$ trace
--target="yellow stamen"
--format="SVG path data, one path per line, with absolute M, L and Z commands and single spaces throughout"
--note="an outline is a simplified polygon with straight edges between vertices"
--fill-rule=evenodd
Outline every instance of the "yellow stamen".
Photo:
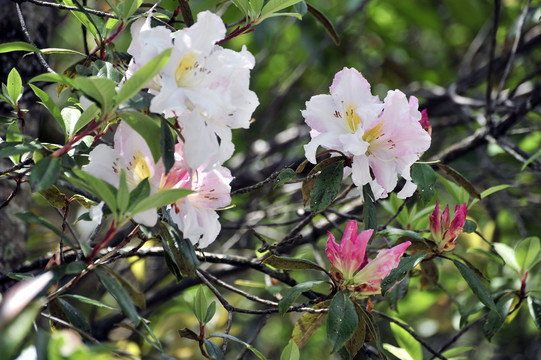
M 383 122 L 380 122 L 380 123 L 371 129 L 365 132 L 363 136 L 363 140 L 369 143 L 373 142 L 372 141 L 377 139 L 383 135 L 382 129 L 383 125 Z
M 185 55 L 184 56 L 179 63 L 175 72 L 175 77 L 178 87 L 185 87 L 187 80 L 187 75 L 195 68 L 197 56 L 193 51 Z
M 356 111 L 357 107 L 356 106 L 352 104 L 348 104 L 346 107 L 345 114 L 347 123 L 352 133 L 355 133 L 361 121 L 360 117 L 357 115 Z
M 140 151 L 136 151 L 130 164 L 133 170 L 132 169 L 133 176 L 137 184 L 142 180 L 151 176 L 149 167 L 143 155 Z

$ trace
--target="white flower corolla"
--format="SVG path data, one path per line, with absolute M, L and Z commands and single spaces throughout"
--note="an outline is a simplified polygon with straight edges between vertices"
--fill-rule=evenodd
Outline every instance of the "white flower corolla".
M 101 144 L 89 153 L 89 164 L 83 166 L 82 169 L 92 175 L 111 184 L 116 187 L 119 188 L 121 170 L 124 170 L 126 175 L 126 182 L 130 191 L 134 189 L 143 179 L 148 179 L 151 185 L 151 194 L 157 192 L 159 183 L 164 172 L 164 168 L 162 162 L 155 163 L 150 150 L 144 139 L 138 133 L 125 123 L 121 122 L 117 128 L 114 138 L 114 148 Z M 157 220 L 157 213 L 155 209 L 151 209 L 134 215 L 133 218 L 138 223 L 148 226 L 154 226 Z
M 312 140 L 305 147 L 306 158 L 312 163 L 316 163 L 316 152 L 318 147 L 340 151 L 352 158 L 352 180 L 357 187 L 369 184 L 376 199 L 383 198 L 396 187 L 399 175 L 406 179 L 406 184 L 398 194 L 401 199 L 412 195 L 417 187 L 411 182 L 410 167 L 430 145 L 431 137 L 420 125 L 421 114 L 418 110 L 418 103 L 416 97 L 411 97 L 409 101 L 403 93 L 398 90 L 389 91 L 383 103 L 370 93 L 370 85 L 357 70 L 345 68 L 336 75 L 330 88 L 330 95 L 316 95 L 308 101 L 302 114 L 306 122 L 312 129 L 310 133 Z
M 211 164 L 217 162 L 222 163 L 232 155 L 234 148 L 231 138 L 231 129 L 249 127 L 252 114 L 259 103 L 256 94 L 249 89 L 250 71 L 256 62 L 253 56 L 245 47 L 239 52 L 223 48 L 215 44 L 226 36 L 226 28 L 220 17 L 208 11 L 198 14 L 196 23 L 190 27 L 173 33 L 162 27 L 150 28 L 148 20 L 144 23 L 136 23 L 132 28 L 132 44 L 128 50 L 133 57 L 127 76 L 165 49 L 172 48 L 172 52 L 168 62 L 149 86 L 151 93 L 156 95 L 151 102 L 150 111 L 176 118 L 186 141 L 185 148 L 186 160 L 191 168 L 197 168 L 204 163 Z M 187 134 L 197 133 L 206 140 L 202 142 Z M 201 154 L 209 154 L 208 158 Z
M 227 206 L 231 203 L 230 186 L 232 179 L 230 171 L 226 168 L 217 164 L 211 166 L 203 165 L 198 170 L 191 170 L 184 159 L 183 144 L 179 142 L 176 146 L 175 157 L 176 163 L 167 176 L 163 178 L 161 186 L 165 188 L 184 188 L 193 190 L 195 192 L 167 207 L 172 219 L 183 233 L 184 237 L 189 238 L 193 244 L 198 244 L 200 248 L 204 248 L 211 244 L 217 237 L 221 229 L 219 218 L 216 210 Z

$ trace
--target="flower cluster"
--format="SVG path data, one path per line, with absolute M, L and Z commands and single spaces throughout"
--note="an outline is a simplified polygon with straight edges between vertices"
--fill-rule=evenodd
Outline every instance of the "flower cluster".
M 449 211 L 449 207 L 448 204 L 442 214 L 440 213 L 438 200 L 436 204 L 433 214 L 429 216 L 430 228 L 433 238 L 438 245 L 439 248 L 444 251 L 448 251 L 452 250 L 457 246 L 455 241 L 461 233 L 462 233 L 468 211 L 465 202 L 461 205 L 456 205 L 455 210 L 455 216 L 451 223 Z
M 215 240 L 221 229 L 216 210 L 227 206 L 231 203 L 230 184 L 232 177 L 230 171 L 221 165 L 233 155 L 232 129 L 249 127 L 252 114 L 258 104 L 257 96 L 249 88 L 250 71 L 255 63 L 253 56 L 244 48 L 239 52 L 222 48 L 215 43 L 225 37 L 226 29 L 220 17 L 207 11 L 198 15 L 198 21 L 192 26 L 173 33 L 163 26 L 151 27 L 149 18 L 136 21 L 131 27 L 132 43 L 127 51 L 133 56 L 126 73 L 127 78 L 131 77 L 138 69 L 167 48 L 172 50 L 169 60 L 163 69 L 147 86 L 151 94 L 156 95 L 151 99 L 150 111 L 169 117 L 174 117 L 182 135 L 175 147 L 175 163 L 166 175 L 162 159 L 155 163 L 148 145 L 143 138 L 126 123 L 121 122 L 117 128 L 114 139 L 114 147 L 99 145 L 90 153 L 89 162 L 83 169 L 93 175 L 118 187 L 120 180 L 120 172 L 124 170 L 128 187 L 132 191 L 144 178 L 149 180 L 151 194 L 166 189 L 186 188 L 195 192 L 167 206 L 171 218 L 187 238 L 201 247 L 206 247 Z M 141 224 L 152 226 L 157 222 L 157 211 L 153 209 L 134 215 L 132 219 Z
M 369 82 L 356 70 L 351 68 L 345 68 L 336 74 L 330 89 L 330 95 L 315 95 L 306 104 L 306 110 L 301 112 L 311 130 L 311 142 L 305 146 L 306 159 L 315 164 L 317 147 L 337 150 L 352 158 L 352 180 L 357 187 L 369 184 L 376 199 L 383 198 L 396 187 L 399 174 L 407 182 L 398 194 L 398 198 L 408 198 L 416 189 L 416 185 L 411 181 L 410 166 L 429 148 L 431 141 L 427 116 L 418 110 L 418 100 L 413 96 L 409 99 L 399 90 L 390 90 L 382 103 L 378 97 L 371 94 Z
M 378 294 L 381 292 L 381 281 L 388 276 L 392 269 L 398 266 L 401 257 L 412 242 L 407 241 L 389 249 L 379 251 L 375 259 L 369 259 L 366 254 L 366 248 L 369 241 L 373 234 L 373 230 L 369 230 L 361 231 L 357 236 L 358 226 L 356 221 L 352 220 L 347 225 L 340 244 L 337 244 L 333 235 L 329 232 L 326 247 L 326 253 L 331 265 L 331 272 L 334 278 L 344 286 L 362 296 Z

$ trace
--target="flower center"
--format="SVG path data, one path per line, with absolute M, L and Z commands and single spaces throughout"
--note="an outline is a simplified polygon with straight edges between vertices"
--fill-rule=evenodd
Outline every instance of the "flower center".
M 352 133 L 355 133 L 359 125 L 361 120 L 359 116 L 358 116 L 356 112 L 357 106 L 356 106 L 352 104 L 348 104 L 346 107 L 345 112 L 346 120 L 349 127 Z
M 151 177 L 150 169 L 143 155 L 140 151 L 136 151 L 133 156 L 131 161 L 129 162 L 128 169 L 128 173 L 132 175 L 127 178 L 128 185 L 133 188 L 134 188 L 138 185 L 140 181 Z
M 383 122 L 380 122 L 380 123 L 371 129 L 367 131 L 363 134 L 363 140 L 369 143 L 371 143 L 379 138 L 383 135 L 382 129 L 383 125 Z
M 175 72 L 175 79 L 178 87 L 192 87 L 196 85 L 199 79 L 198 77 L 199 73 L 206 72 L 206 69 L 202 68 L 197 60 L 197 55 L 193 50 L 185 55 L 183 57 L 179 63 Z

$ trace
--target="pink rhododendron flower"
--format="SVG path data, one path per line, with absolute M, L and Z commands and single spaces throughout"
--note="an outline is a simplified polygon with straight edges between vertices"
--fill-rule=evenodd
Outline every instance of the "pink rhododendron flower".
M 447 205 L 444 211 L 440 215 L 439 204 L 437 200 L 433 214 L 429 215 L 430 227 L 431 232 L 435 241 L 441 250 L 448 251 L 453 250 L 456 246 L 456 238 L 462 233 L 468 211 L 465 202 L 461 205 L 456 205 L 455 210 L 455 216 L 451 223 L 449 212 L 449 206 Z
M 194 191 L 194 193 L 180 199 L 175 203 L 167 207 L 172 219 L 183 233 L 184 237 L 189 238 L 193 244 L 199 244 L 199 248 L 204 248 L 211 244 L 217 237 L 221 229 L 216 210 L 227 206 L 231 203 L 230 184 L 233 178 L 229 170 L 217 164 L 210 166 L 203 164 L 198 170 L 191 170 L 184 159 L 183 144 L 178 143 L 175 150 L 175 165 L 162 180 L 161 187 L 166 188 L 186 188 Z
M 392 269 L 398 266 L 401 257 L 405 251 L 412 243 L 408 241 L 400 244 L 390 249 L 380 250 L 375 259 L 368 259 L 366 255 L 366 247 L 373 233 L 373 230 L 365 230 L 357 234 L 358 228 L 357 222 L 353 220 L 347 224 L 341 243 L 337 244 L 333 235 L 329 231 L 326 249 L 326 253 L 331 265 L 331 271 L 335 279 L 351 290 L 363 296 L 377 294 L 381 293 L 381 281 L 388 276 Z
M 216 42 L 224 38 L 226 34 L 226 28 L 220 17 L 208 11 L 198 14 L 196 23 L 190 27 L 173 33 L 163 27 L 150 28 L 149 22 L 136 22 L 132 27 L 133 40 L 128 51 L 133 57 L 126 76 L 131 75 L 141 66 L 167 48 L 173 48 L 169 61 L 150 85 L 152 95 L 156 95 L 151 102 L 150 111 L 177 119 L 186 142 L 184 147 L 187 163 L 193 168 L 197 168 L 203 164 L 221 163 L 230 158 L 235 148 L 231 140 L 231 129 L 249 127 L 252 114 L 258 104 L 257 96 L 249 89 L 250 71 L 256 62 L 253 56 L 245 47 L 239 52 L 217 46 Z M 199 136 L 189 136 L 195 133 Z
M 316 163 L 315 155 L 318 147 L 337 150 L 352 157 L 352 179 L 356 186 L 370 185 L 376 199 L 383 198 L 397 186 L 399 174 L 406 180 L 406 184 L 398 194 L 399 199 L 411 196 L 417 187 L 411 182 L 410 167 L 430 145 L 431 139 L 420 123 L 422 116 L 418 109 L 418 100 L 414 97 L 410 97 L 409 101 L 403 93 L 398 90 L 389 91 L 383 103 L 375 96 L 371 95 L 370 85 L 356 69 L 345 68 L 337 73 L 330 88 L 330 95 L 315 95 L 306 104 L 306 110 L 301 112 L 305 120 L 312 129 L 310 133 L 312 140 L 305 147 L 306 158 L 312 163 Z
M 83 166 L 82 169 L 94 176 L 109 183 L 118 188 L 120 181 L 120 173 L 122 168 L 125 171 L 127 184 L 130 191 L 134 189 L 141 181 L 147 178 L 151 185 L 151 194 L 158 191 L 158 187 L 151 184 L 159 184 L 164 171 L 162 162 L 155 163 L 150 150 L 144 139 L 134 130 L 124 122 L 120 122 L 116 130 L 114 138 L 114 148 L 112 148 L 102 143 L 89 153 L 89 164 Z M 147 226 L 154 226 L 157 220 L 157 213 L 155 209 L 151 209 L 140 213 L 133 216 L 134 221 Z

